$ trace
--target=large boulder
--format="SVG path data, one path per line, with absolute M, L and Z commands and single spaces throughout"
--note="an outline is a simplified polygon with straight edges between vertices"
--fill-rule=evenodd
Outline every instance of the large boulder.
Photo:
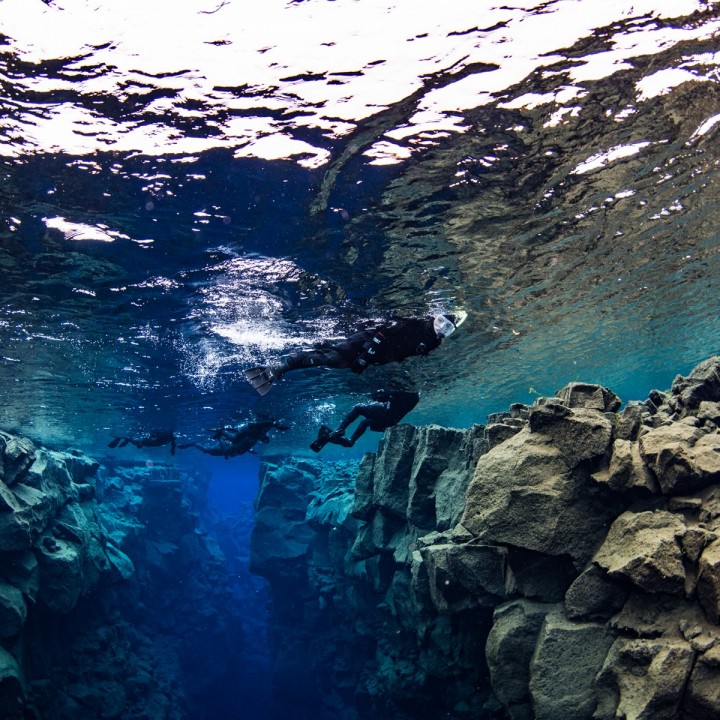
M 584 410 L 581 416 L 565 409 L 570 414 L 551 421 L 545 416 L 536 431 L 526 428 L 480 457 L 467 493 L 466 503 L 461 522 L 469 531 L 487 542 L 507 544 L 553 555 L 567 555 L 584 564 L 590 557 L 604 536 L 609 518 L 614 516 L 613 504 L 600 492 L 588 489 L 591 482 L 588 472 L 577 464 L 605 452 L 610 440 L 610 422 L 593 412 L 589 419 Z
M 0 480 L 0 552 L 9 552 L 23 550 L 29 547 L 46 528 L 55 516 L 65 504 L 77 498 L 77 491 L 62 455 L 44 450 L 33 450 L 33 462 L 28 464 L 21 477 L 15 475 L 12 487 Z
M 703 551 L 700 557 L 698 567 L 697 592 L 699 601 L 710 621 L 716 624 L 720 624 L 720 540 L 713 540 Z
M 699 656 L 693 668 L 684 698 L 684 720 L 706 720 L 710 718 L 720 718 L 720 646 L 715 645 Z
M 568 409 L 554 401 L 548 401 L 533 409 L 529 414 L 529 425 L 531 432 L 541 434 L 561 452 L 570 467 L 574 467 L 585 461 L 601 457 L 607 453 L 612 437 L 612 423 L 604 413 L 582 407 Z
M 111 567 L 104 546 L 105 540 L 96 515 L 96 507 L 93 501 L 83 504 L 69 503 L 63 507 L 51 524 L 40 536 L 34 546 L 39 568 L 39 586 L 38 599 L 54 612 L 67 614 L 76 606 L 78 599 L 96 586 L 101 574 Z
M 388 430 L 380 444 L 373 464 L 366 461 L 358 481 L 353 515 L 368 520 L 373 509 L 395 516 L 425 531 L 448 529 L 457 522 L 463 510 L 465 492 L 477 459 L 488 448 L 484 426 L 476 425 L 465 431 L 431 425 L 417 428 L 407 425 L 399 425 Z M 372 470 L 372 480 L 368 476 L 368 469 Z
M 530 678 L 530 666 L 544 619 L 554 606 L 521 599 L 498 606 L 493 614 L 493 624 L 487 639 L 486 648 L 486 659 L 490 674 L 490 680 L 494 693 L 506 710 L 512 720 L 534 720 L 534 716 L 529 688 Z
M 14 586 L 4 582 L 0 582 L 0 638 L 7 638 L 15 636 L 20 632 L 24 624 L 27 613 L 27 607 L 22 592 Z
M 572 582 L 565 596 L 565 611 L 568 618 L 574 620 L 607 620 L 623 607 L 628 595 L 627 590 L 621 585 L 609 578 L 607 572 L 593 562 Z
M 455 612 L 481 605 L 494 607 L 507 599 L 512 588 L 512 577 L 508 575 L 507 548 L 485 545 L 459 545 L 447 543 L 427 546 L 421 549 L 421 556 L 426 564 L 431 597 L 438 612 L 444 613 L 451 609 Z
M 381 442 L 375 462 L 374 468 L 373 501 L 375 507 L 404 519 L 406 515 L 408 505 L 411 473 L 415 462 L 415 451 L 414 442 L 417 428 L 406 424 L 402 424 L 389 429 Z
M 374 475 L 375 453 L 365 453 L 361 461 L 359 466 L 354 488 L 354 500 L 352 510 L 352 515 L 361 520 L 368 520 L 374 507 Z
M 688 422 L 678 422 L 653 429 L 640 437 L 639 446 L 642 457 L 656 477 L 663 493 L 668 495 L 691 492 L 698 490 L 720 480 L 720 433 L 698 426 L 694 418 L 688 418 Z
M 53 612 L 64 614 L 69 612 L 75 607 L 83 589 L 82 568 L 83 564 L 82 549 L 74 543 L 64 540 L 55 538 L 51 533 L 45 533 L 40 539 L 37 546 L 37 552 L 40 574 L 40 588 L 38 598 Z
M 11 490 L 0 481 L 0 552 L 10 552 L 23 550 L 29 547 L 46 527 L 61 505 L 61 496 L 57 491 L 45 492 L 32 486 L 17 482 Z
M 597 482 L 604 483 L 613 491 L 620 492 L 635 490 L 646 491 L 649 495 L 658 492 L 658 484 L 654 475 L 644 462 L 637 442 L 618 438 L 613 443 L 611 456 L 608 468 L 592 475 Z
M 619 516 L 612 525 L 605 540 L 593 558 L 595 563 L 606 570 L 612 576 L 618 576 L 626 578 L 639 588 L 647 592 L 662 592 L 680 595 L 684 593 L 685 573 L 682 550 L 680 542 L 687 529 L 680 516 L 666 511 L 646 511 L 638 513 L 626 512 Z
M 698 408 L 702 401 L 720 402 L 720 357 L 713 356 L 698 364 L 692 371 L 689 376 L 685 377 L 678 375 L 672 383 L 672 392 L 684 408 L 692 410 Z
M 529 686 L 536 720 L 556 720 L 560 718 L 572 718 L 576 720 L 592 720 L 597 703 L 594 687 L 595 676 L 602 667 L 608 651 L 613 641 L 603 625 L 598 623 L 580 623 L 567 620 L 560 606 L 545 617 L 531 662 Z
M 465 437 L 465 432 L 432 425 L 417 430 L 414 458 L 409 478 L 408 502 L 406 516 L 411 523 L 420 528 L 433 531 L 437 526 L 436 497 L 450 497 L 455 499 L 464 494 L 464 487 L 458 487 L 445 481 L 444 493 L 435 493 L 439 478 L 447 468 L 451 458 L 456 457 Z M 447 516 L 445 526 L 450 522 Z
M 599 703 L 594 720 L 614 720 L 621 717 L 630 720 L 674 720 L 678 717 L 684 690 L 687 684 L 695 655 L 693 649 L 685 640 L 677 638 L 633 639 L 618 638 L 613 644 L 597 680 Z
M 10 434 L 5 432 L 0 432 L 0 478 L 7 486 L 11 486 L 18 480 L 22 478 L 34 461 L 36 456 L 36 448 L 33 442 L 27 438 Z
M 586 383 L 574 382 L 567 385 L 555 394 L 568 408 L 581 408 L 603 412 L 615 412 L 621 407 L 621 402 L 615 393 L 600 385 Z
M 23 677 L 18 663 L 10 653 L 0 646 L 0 706 L 3 720 L 20 720 L 26 716 L 23 711 L 25 705 L 24 700 Z

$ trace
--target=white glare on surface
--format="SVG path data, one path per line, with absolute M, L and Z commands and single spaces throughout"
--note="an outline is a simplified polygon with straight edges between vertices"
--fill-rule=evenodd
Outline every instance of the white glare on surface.
M 674 88 L 685 82 L 696 81 L 703 79 L 693 73 L 679 68 L 668 68 L 660 71 L 644 78 L 637 83 L 638 97 L 640 101 L 648 100 L 655 97 L 669 93 Z
M 720 115 L 714 115 L 705 121 L 695 130 L 691 136 L 691 140 L 692 139 L 703 136 L 710 132 L 714 127 L 720 123 Z
M 290 158 L 312 169 L 330 161 L 329 152 L 296 136 L 297 129 L 315 129 L 329 139 L 349 133 L 359 121 L 417 94 L 429 78 L 444 78 L 414 100 L 409 119 L 393 129 L 407 139 L 434 132 L 463 132 L 468 129 L 451 115 L 495 101 L 520 102 L 504 95 L 516 83 L 563 58 L 563 51 L 598 28 L 638 17 L 636 30 L 620 35 L 607 51 L 586 56 L 568 71 L 567 97 L 553 97 L 555 104 L 583 94 L 582 84 L 632 66 L 632 57 L 656 53 L 681 41 L 713 36 L 719 24 L 710 22 L 689 28 L 667 28 L 653 19 L 685 16 L 706 7 L 700 0 L 556 0 L 538 12 L 532 3 L 497 4 L 486 1 L 377 0 L 288 3 L 284 0 L 265 0 L 251 9 L 240 0 L 218 3 L 169 0 L 58 0 L 48 5 L 38 0 L 0 0 L 10 51 L 27 63 L 71 58 L 60 77 L 11 78 L 21 98 L 24 91 L 45 94 L 36 105 L 14 102 L 15 112 L 0 121 L 0 133 L 24 141 L 2 145 L 0 153 L 10 157 L 27 152 L 64 152 L 83 155 L 99 151 L 194 154 L 216 147 L 231 148 L 238 156 L 268 159 Z M 114 95 L 121 102 L 133 96 L 138 109 L 120 121 L 72 102 L 52 103 L 52 93 L 77 91 L 84 99 Z M 400 161 L 415 145 L 384 145 L 370 151 L 376 162 Z M 171 120 L 203 119 L 219 133 L 187 133 Z M 455 74 L 471 63 L 485 63 L 489 70 L 455 78 Z M 159 89 L 168 94 L 142 107 L 142 97 Z M 142 116 L 152 110 L 165 119 L 149 125 Z M 244 114 L 225 116 L 225 110 L 235 110 Z M 684 68 L 697 79 L 708 78 Z
M 48 228 L 56 229 L 63 233 L 67 240 L 111 242 L 117 239 L 130 239 L 128 236 L 116 231 L 112 231 L 103 225 L 94 226 L 80 223 L 70 222 L 61 217 L 55 217 L 51 218 L 44 218 L 43 221 Z
M 615 146 L 606 151 L 593 155 L 584 162 L 578 165 L 572 172 L 574 174 L 583 174 L 598 169 L 618 160 L 637 154 L 644 148 L 652 144 L 646 141 L 628 145 Z

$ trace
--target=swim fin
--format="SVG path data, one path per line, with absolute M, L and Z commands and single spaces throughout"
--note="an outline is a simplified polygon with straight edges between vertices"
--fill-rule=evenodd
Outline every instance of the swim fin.
M 310 444 L 310 448 L 315 452 L 320 452 L 325 445 L 329 442 L 334 433 L 330 428 L 322 424 L 319 430 L 317 439 Z
M 118 444 L 121 439 L 120 437 L 117 437 L 108 443 L 107 447 L 111 448 L 115 448 Z
M 268 393 L 272 387 L 273 383 L 278 377 L 272 371 L 271 367 L 259 366 L 244 371 L 244 375 L 253 388 L 262 396 Z

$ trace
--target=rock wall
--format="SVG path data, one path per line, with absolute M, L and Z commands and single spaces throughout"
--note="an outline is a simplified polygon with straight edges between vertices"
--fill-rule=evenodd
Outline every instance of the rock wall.
M 653 391 L 645 401 L 622 404 L 609 389 L 575 382 L 532 406 L 517 405 L 466 431 L 402 425 L 387 432 L 376 455 L 366 455 L 358 468 L 301 461 L 266 466 L 259 496 L 251 552 L 253 570 L 267 578 L 271 586 L 277 719 L 294 706 L 308 709 L 295 717 L 391 720 L 427 718 L 541 720 L 679 719 L 698 720 L 720 716 L 720 357 L 701 363 L 687 378 L 678 376 L 668 393 Z
M 34 445 L 30 440 L 3 432 L 0 436 L 0 716 L 5 720 L 80 720 L 102 718 L 161 720 L 231 716 L 216 710 L 236 706 L 243 638 L 239 607 L 230 588 L 222 554 L 198 524 L 204 478 L 183 476 L 171 468 L 136 466 L 105 468 L 79 452 L 56 452 Z

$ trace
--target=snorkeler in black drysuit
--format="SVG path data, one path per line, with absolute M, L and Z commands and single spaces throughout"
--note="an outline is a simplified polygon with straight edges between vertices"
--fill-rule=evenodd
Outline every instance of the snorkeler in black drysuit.
M 393 362 L 400 362 L 411 356 L 424 356 L 439 346 L 444 338 L 451 334 L 465 319 L 466 313 L 458 314 L 440 314 L 427 318 L 395 318 L 386 323 L 361 329 L 344 340 L 337 342 L 324 341 L 316 344 L 313 350 L 300 352 L 287 356 L 278 365 L 260 366 L 244 371 L 245 376 L 259 394 L 264 395 L 270 390 L 274 382 L 291 370 L 322 366 L 332 368 L 349 369 L 356 373 L 362 373 L 369 365 L 382 365 Z
M 338 430 L 334 432 L 323 424 L 318 433 L 318 438 L 309 446 L 313 451 L 318 452 L 328 443 L 338 444 L 344 447 L 352 447 L 355 443 L 368 429 L 377 432 L 383 432 L 388 428 L 398 424 L 419 402 L 419 394 L 413 391 L 399 390 L 394 391 L 378 390 L 371 395 L 373 402 L 355 405 L 340 424 Z M 345 430 L 359 417 L 364 418 L 358 425 L 350 438 L 344 436 Z
M 273 428 L 285 431 L 290 428 L 275 420 L 268 420 L 248 423 L 243 425 L 236 429 L 230 428 L 221 428 L 215 431 L 212 439 L 218 442 L 213 446 L 207 446 L 196 443 L 190 443 L 178 445 L 180 449 L 194 447 L 208 455 L 228 458 L 233 457 L 249 452 L 253 452 L 252 448 L 258 442 L 269 443 L 268 431 Z
M 129 443 L 138 448 L 147 447 L 158 447 L 167 444 L 171 444 L 171 454 L 174 455 L 176 447 L 176 439 L 173 431 L 153 430 L 146 436 L 136 439 L 124 436 L 120 436 L 113 439 L 107 446 L 111 448 L 120 447 L 124 447 Z

